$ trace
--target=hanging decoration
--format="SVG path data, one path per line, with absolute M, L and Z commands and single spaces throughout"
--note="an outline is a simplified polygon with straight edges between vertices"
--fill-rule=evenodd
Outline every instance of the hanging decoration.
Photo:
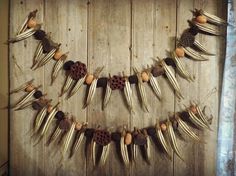
M 45 94 L 40 91 L 38 86 L 33 85 L 33 80 L 32 80 L 25 83 L 18 88 L 11 91 L 11 93 L 16 93 L 24 90 L 26 94 L 15 106 L 11 106 L 12 109 L 17 110 L 22 110 L 31 106 L 33 109 L 37 111 L 33 126 L 33 131 L 39 142 L 48 132 L 49 126 L 55 126 L 54 130 L 47 141 L 47 146 L 57 140 L 62 141 L 62 156 L 71 158 L 79 148 L 86 136 L 86 140 L 90 141 L 90 147 L 86 148 L 91 151 L 91 156 L 94 166 L 99 165 L 104 165 L 110 150 L 110 145 L 112 141 L 118 143 L 122 161 L 128 167 L 131 163 L 135 161 L 137 154 L 137 150 L 139 147 L 146 153 L 144 158 L 149 165 L 150 163 L 150 142 L 152 138 L 158 140 L 163 152 L 171 159 L 171 148 L 182 160 L 177 143 L 177 134 L 182 133 L 186 134 L 188 137 L 197 142 L 202 142 L 200 138 L 193 130 L 193 128 L 200 130 L 206 129 L 210 130 L 210 126 L 212 119 L 205 112 L 196 102 L 191 102 L 190 105 L 180 112 L 177 112 L 169 116 L 166 120 L 160 121 L 157 119 L 156 125 L 139 129 L 135 127 L 133 131 L 128 130 L 126 126 L 123 127 L 114 132 L 109 129 L 102 129 L 99 127 L 95 128 L 89 128 L 87 122 L 80 122 L 76 120 L 76 117 L 60 110 L 59 106 L 60 102 L 59 102 L 54 105 L 51 104 L 52 99 L 47 99 Z M 100 155 L 96 153 L 100 151 Z
M 140 71 L 135 67 L 133 69 L 135 74 L 129 76 L 122 72 L 123 75 L 110 75 L 107 77 L 99 77 L 104 67 L 99 67 L 92 73 L 89 72 L 86 65 L 79 61 L 75 62 L 71 60 L 65 62 L 68 56 L 68 52 L 65 53 L 60 50 L 61 43 L 55 43 L 47 33 L 41 29 L 41 24 L 35 21 L 37 10 L 30 12 L 14 38 L 8 40 L 9 43 L 14 43 L 25 39 L 33 35 L 38 42 L 38 45 L 35 52 L 31 69 L 36 70 L 44 66 L 53 59 L 56 61 L 51 74 L 51 84 L 53 84 L 62 68 L 65 70 L 66 80 L 62 87 L 60 97 L 67 93 L 67 99 L 75 95 L 82 85 L 87 85 L 88 89 L 88 94 L 84 106 L 85 109 L 92 101 L 96 93 L 96 88 L 101 87 L 105 89 L 105 94 L 103 104 L 103 109 L 107 107 L 113 91 L 119 90 L 123 92 L 130 112 L 134 112 L 133 103 L 133 94 L 131 85 L 136 83 L 141 99 L 142 107 L 144 111 L 149 112 L 149 106 L 146 95 L 146 90 L 144 84 L 147 83 L 152 87 L 157 98 L 161 100 L 162 96 L 161 89 L 156 77 L 161 75 L 166 77 L 176 94 L 180 98 L 184 98 L 181 92 L 179 84 L 172 69 L 176 69 L 180 76 L 189 81 L 194 81 L 194 76 L 189 73 L 183 61 L 185 57 L 198 61 L 207 61 L 209 56 L 215 55 L 203 46 L 195 37 L 199 33 L 219 36 L 224 34 L 220 30 L 220 26 L 227 26 L 226 22 L 220 18 L 208 13 L 201 9 L 196 9 L 193 13 L 196 17 L 189 21 L 190 27 L 184 31 L 178 40 L 176 50 L 170 52 L 170 57 L 164 58 L 155 58 L 155 64 Z M 190 138 L 197 142 L 203 142 L 193 129 L 201 130 L 206 129 L 211 130 L 210 127 L 212 117 L 207 116 L 201 104 L 193 101 L 182 111 L 169 115 L 166 119 L 161 121 L 157 120 L 156 124 L 152 126 L 140 129 L 136 128 L 132 131 L 128 129 L 124 126 L 116 131 L 109 129 L 93 128 L 89 128 L 87 122 L 80 122 L 76 120 L 76 117 L 60 110 L 60 102 L 53 105 L 51 99 L 46 98 L 47 94 L 44 94 L 40 91 L 41 85 L 37 86 L 33 84 L 34 80 L 30 80 L 19 87 L 11 91 L 11 94 L 26 91 L 26 95 L 9 108 L 16 110 L 22 110 L 31 106 L 37 111 L 33 127 L 33 132 L 37 136 L 39 141 L 48 134 L 48 129 L 56 123 L 55 129 L 48 139 L 47 146 L 57 140 L 61 140 L 62 153 L 63 157 L 69 156 L 70 159 L 79 148 L 84 139 L 88 140 L 90 144 L 87 150 L 91 150 L 91 157 L 94 165 L 104 165 L 109 154 L 111 141 L 118 143 L 122 161 L 126 167 L 136 160 L 139 146 L 144 153 L 144 158 L 149 165 L 151 154 L 150 141 L 154 139 L 158 140 L 160 146 L 167 157 L 171 159 L 171 150 L 183 160 L 177 144 L 177 134 L 184 133 Z
M 117 75 L 106 77 L 99 77 L 103 67 L 99 67 L 93 74 L 89 73 L 85 64 L 79 61 L 74 62 L 70 60 L 66 62 L 68 52 L 64 53 L 60 50 L 61 44 L 56 43 L 51 39 L 49 34 L 39 28 L 35 28 L 37 23 L 35 19 L 37 10 L 30 12 L 27 18 L 24 22 L 21 29 L 17 34 L 16 38 L 20 38 L 18 35 L 24 35 L 23 40 L 31 35 L 24 34 L 24 31 L 33 30 L 32 34 L 39 43 L 33 59 L 33 64 L 31 68 L 35 70 L 43 66 L 51 60 L 54 59 L 56 62 L 53 68 L 51 76 L 51 85 L 55 81 L 61 68 L 64 68 L 66 75 L 66 79 L 61 91 L 60 97 L 67 93 L 67 99 L 75 95 L 82 85 L 84 84 L 88 86 L 89 92 L 86 100 L 84 104 L 84 108 L 90 104 L 96 92 L 96 87 L 103 87 L 105 90 L 105 94 L 103 104 L 103 109 L 107 106 L 113 91 L 118 90 L 124 92 L 129 111 L 134 112 L 132 104 L 132 91 L 131 84 L 137 84 L 141 99 L 141 103 L 144 111 L 149 112 L 148 105 L 144 83 L 147 82 L 152 88 L 158 99 L 161 100 L 161 90 L 158 82 L 155 78 L 161 75 L 165 76 L 170 83 L 178 98 L 183 99 L 184 97 L 181 92 L 179 83 L 178 82 L 171 67 L 176 68 L 176 69 L 180 76 L 188 81 L 194 81 L 195 77 L 187 70 L 183 61 L 185 57 L 198 61 L 206 61 L 208 60 L 207 56 L 215 55 L 207 50 L 200 42 L 196 40 L 195 36 L 199 33 L 210 35 L 223 35 L 219 27 L 227 25 L 226 21 L 203 10 L 194 9 L 193 13 L 195 17 L 190 22 L 189 20 L 190 27 L 184 31 L 178 41 L 176 49 L 170 53 L 170 57 L 162 59 L 157 58 L 155 65 L 149 66 L 142 71 L 138 71 L 135 67 L 134 70 L 135 74 L 128 76 L 122 75 Z M 19 41 L 18 39 L 10 39 L 9 42 L 14 42 Z M 36 25 L 28 25 L 32 23 Z

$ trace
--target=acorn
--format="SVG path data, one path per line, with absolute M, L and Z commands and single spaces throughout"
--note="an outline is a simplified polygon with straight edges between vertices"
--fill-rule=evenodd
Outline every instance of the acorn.
M 179 57 L 184 57 L 185 53 L 182 47 L 177 47 L 175 50 L 176 55 Z
M 25 91 L 28 92 L 30 92 L 36 88 L 31 84 L 30 84 L 26 87 Z
M 165 123 L 162 123 L 160 126 L 162 131 L 166 131 L 167 127 Z
M 198 16 L 197 16 L 196 20 L 197 22 L 202 24 L 207 23 L 207 18 L 205 16 L 201 15 L 200 15 Z
M 130 145 L 132 142 L 132 137 L 131 133 L 127 132 L 125 136 L 125 141 L 124 141 L 126 145 Z
M 37 24 L 36 20 L 34 19 L 30 19 L 27 24 L 28 27 L 31 28 L 35 27 Z
M 57 50 L 54 55 L 55 56 L 53 56 L 55 60 L 59 60 L 63 54 L 60 50 Z
M 77 122 L 75 126 L 76 131 L 77 130 L 80 130 L 82 128 L 82 124 L 79 122 Z
M 94 75 L 90 74 L 89 73 L 86 77 L 86 80 L 85 81 L 87 85 L 90 85 L 94 79 Z
M 147 72 L 145 71 L 144 70 L 141 74 L 141 77 L 144 82 L 148 82 L 150 78 Z
M 193 105 L 190 106 L 190 111 L 194 113 L 195 114 L 197 114 L 197 110 L 195 106 Z
M 53 107 L 52 105 L 49 105 L 47 109 L 47 112 L 50 113 L 52 111 Z

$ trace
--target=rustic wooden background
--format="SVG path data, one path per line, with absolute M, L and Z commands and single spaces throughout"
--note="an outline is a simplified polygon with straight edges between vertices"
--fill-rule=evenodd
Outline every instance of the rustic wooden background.
M 89 71 L 93 71 L 98 66 L 106 66 L 101 75 L 116 74 L 124 71 L 127 75 L 132 73 L 131 67 L 135 66 L 140 69 L 153 62 L 152 58 L 156 56 L 166 57 L 167 51 L 175 49 L 175 37 L 180 35 L 183 30 L 188 26 L 187 20 L 192 18 L 191 10 L 195 8 L 201 8 L 226 19 L 227 4 L 226 0 L 102 0 L 10 0 L 10 38 L 14 35 L 28 12 L 35 9 L 39 9 L 38 20 L 44 23 L 43 29 L 51 33 L 52 38 L 56 41 L 61 42 L 63 51 L 70 51 L 69 59 L 78 60 L 87 63 Z M 90 158 L 84 158 L 84 144 L 72 159 L 66 160 L 61 164 L 59 160 L 61 156 L 59 146 L 53 145 L 49 147 L 45 146 L 46 139 L 38 144 L 31 138 L 31 131 L 35 112 L 30 109 L 10 113 L 10 175 L 64 175 L 171 175 L 181 176 L 198 175 L 213 176 L 216 172 L 216 149 L 218 118 L 219 97 L 222 75 L 222 65 L 224 61 L 225 47 L 225 37 L 199 36 L 199 40 L 211 51 L 218 55 L 205 62 L 197 62 L 186 59 L 186 63 L 191 73 L 196 75 L 196 81 L 190 84 L 177 75 L 181 88 L 186 99 L 180 103 L 188 104 L 190 99 L 201 100 L 215 87 L 219 90 L 205 102 L 211 108 L 214 118 L 212 126 L 213 132 L 207 131 L 200 134 L 206 143 L 205 145 L 191 142 L 178 140 L 178 144 L 185 162 L 174 155 L 172 161 L 163 158 L 153 144 L 150 152 L 152 152 L 151 165 L 146 165 L 139 153 L 138 162 L 126 170 L 119 160 L 113 144 L 105 167 L 94 169 Z M 131 129 L 135 126 L 140 128 L 146 126 L 153 125 L 157 116 L 164 120 L 169 113 L 180 110 L 179 104 L 167 82 L 164 77 L 157 77 L 163 92 L 164 98 L 162 102 L 155 98 L 151 90 L 147 85 L 147 94 L 151 107 L 150 113 L 143 112 L 137 98 L 137 92 L 134 86 L 135 115 L 131 116 L 125 106 L 121 93 L 117 91 L 113 94 L 110 103 L 105 111 L 101 111 L 102 95 L 102 89 L 98 90 L 93 102 L 86 110 L 82 110 L 85 87 L 79 91 L 79 95 L 73 97 L 68 101 L 60 97 L 62 109 L 74 114 L 81 121 L 88 121 L 92 128 L 99 124 L 103 127 L 117 127 L 125 124 Z M 10 88 L 12 89 L 26 81 L 35 78 L 37 84 L 43 84 L 43 90 L 56 101 L 65 77 L 64 72 L 60 74 L 54 85 L 50 86 L 50 77 L 53 61 L 37 71 L 30 71 L 32 58 L 38 42 L 31 38 L 24 41 L 10 45 L 9 59 L 10 63 Z M 16 101 L 21 95 L 12 95 L 11 102 Z

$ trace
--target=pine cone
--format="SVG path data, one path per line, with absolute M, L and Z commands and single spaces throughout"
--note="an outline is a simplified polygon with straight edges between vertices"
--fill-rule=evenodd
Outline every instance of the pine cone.
M 77 80 L 81 79 L 83 77 L 87 74 L 87 69 L 85 64 L 81 62 L 77 61 L 77 62 L 73 64 L 70 68 L 70 74 L 72 78 L 72 79 Z
M 100 145 L 104 146 L 110 143 L 111 139 L 111 136 L 109 132 L 104 130 L 98 130 L 96 131 L 95 132 L 93 138 L 96 143 Z
M 188 29 L 188 33 L 189 31 L 192 35 L 196 36 L 199 32 L 200 30 L 197 28 L 199 27 L 193 26 L 192 27 Z
M 189 32 L 184 32 L 181 36 L 180 40 L 181 44 L 182 44 L 186 47 L 192 46 L 195 40 L 195 36 L 193 35 Z
M 125 84 L 125 78 L 120 76 L 115 75 L 108 81 L 110 82 L 110 86 L 112 90 L 118 89 L 122 90 L 124 88 Z

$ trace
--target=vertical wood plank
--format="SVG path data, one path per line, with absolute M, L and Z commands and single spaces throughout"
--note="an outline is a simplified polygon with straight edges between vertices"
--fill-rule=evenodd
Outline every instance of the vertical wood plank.
M 134 0 L 132 3 L 132 55 L 131 59 L 133 68 L 134 66 L 140 71 L 146 68 L 147 64 L 153 64 L 152 58 L 154 57 L 154 51 L 153 46 L 155 41 L 153 37 L 155 30 L 155 25 L 153 24 L 155 17 L 155 4 L 153 0 L 145 1 L 138 1 Z M 148 100 L 148 108 L 150 111 L 150 113 L 144 112 L 141 102 L 139 91 L 137 85 L 132 85 L 133 94 L 134 94 L 133 98 L 134 110 L 135 113 L 131 116 L 131 125 L 133 129 L 133 127 L 142 128 L 145 126 L 151 125 L 155 120 L 153 120 L 153 115 L 157 113 L 158 105 L 160 104 L 158 99 L 154 96 L 152 91 L 148 84 L 144 84 L 144 85 Z M 136 162 L 132 166 L 131 175 L 153 175 L 152 170 L 153 172 L 152 168 L 146 163 L 141 154 L 141 151 L 138 147 Z M 152 150 L 156 148 L 152 145 L 150 148 L 153 154 L 154 154 Z M 156 108 L 153 107 L 153 103 L 157 104 Z M 151 163 L 153 163 L 153 159 L 152 157 Z
M 33 121 L 33 116 L 35 112 L 29 108 L 23 111 L 17 111 L 19 112 L 11 111 L 10 114 L 10 162 L 10 175 L 43 175 L 44 173 L 45 166 L 43 161 L 45 160 L 44 155 L 44 144 L 42 143 L 35 147 L 34 146 L 35 141 L 32 140 L 31 136 L 31 132 Z M 29 38 L 29 39 L 9 45 L 10 51 L 9 55 L 10 69 L 10 89 L 15 88 L 21 84 L 33 78 L 35 79 L 35 84 L 39 84 L 43 82 L 43 71 L 38 72 L 38 73 L 31 71 L 30 67 L 31 67 L 33 55 L 37 44 L 33 38 L 34 37 Z M 10 37 L 13 37 L 21 24 L 31 10 L 32 11 L 38 9 L 37 19 L 39 22 L 43 22 L 43 2 L 40 0 L 31 1 L 27 0 L 18 1 L 16 0 L 10 0 Z M 17 101 L 24 94 L 22 93 L 11 95 L 10 100 L 11 104 Z
M 108 76 L 109 72 L 112 75 L 122 75 L 121 71 L 124 71 L 128 76 L 130 67 L 129 58 L 130 34 L 130 2 L 125 0 L 97 0 L 93 1 L 90 1 L 89 10 L 88 51 L 88 64 L 90 73 L 98 67 L 105 66 L 100 76 Z M 103 91 L 100 87 L 97 91 L 93 101 L 88 108 L 88 121 L 90 125 L 95 128 L 97 125 L 101 125 L 101 128 L 111 127 L 114 131 L 120 126 L 129 124 L 129 113 L 124 102 L 122 92 L 117 90 L 113 91 L 109 104 L 104 111 L 102 111 Z M 110 150 L 110 154 L 107 160 L 106 166 L 103 168 L 98 168 L 95 170 L 91 161 L 91 158 L 88 158 L 88 164 L 87 175 L 124 175 L 128 173 L 120 163 L 114 143 L 112 143 Z
M 181 150 L 180 151 L 185 161 L 186 162 L 181 161 L 178 157 L 175 157 L 174 163 L 174 175 L 215 175 L 216 167 L 215 161 L 216 155 L 215 151 L 216 147 L 217 135 L 217 127 L 219 103 L 219 92 L 221 85 L 221 79 L 219 75 L 222 71 L 221 61 L 224 59 L 225 43 L 224 39 L 212 36 L 206 36 L 199 33 L 196 39 L 200 41 L 210 52 L 216 53 L 216 57 L 210 57 L 209 56 L 210 60 L 206 62 L 196 62 L 189 59 L 185 59 L 184 61 L 188 67 L 190 73 L 196 76 L 195 82 L 190 84 L 179 76 L 177 75 L 179 79 L 181 87 L 185 96 L 185 100 L 181 104 L 189 105 L 189 100 L 198 100 L 203 101 L 208 93 L 214 88 L 217 88 L 218 92 L 212 96 L 206 101 L 203 104 L 211 107 L 214 118 L 212 126 L 211 124 L 212 131 L 197 132 L 201 139 L 206 142 L 206 144 L 200 143 L 196 143 L 192 141 L 186 136 L 186 141 L 177 140 Z M 199 0 L 191 1 L 186 2 L 186 1 L 179 0 L 177 12 L 178 16 L 177 21 L 177 32 L 179 37 L 182 32 L 187 26 L 187 20 L 192 18 L 192 14 L 185 9 L 201 8 L 211 13 L 225 18 L 225 12 L 220 13 L 217 14 L 217 7 L 225 7 L 222 9 L 226 9 L 226 3 L 222 1 L 216 3 L 210 0 L 208 1 L 203 1 Z M 178 102 L 176 102 L 176 111 L 182 110 L 181 109 Z M 213 80 L 213 75 L 215 75 Z
M 176 36 L 176 1 L 170 0 L 165 1 L 156 1 L 156 20 L 154 21 L 156 26 L 154 36 L 155 45 L 154 46 L 154 57 L 157 56 L 163 58 L 167 57 L 167 51 L 173 50 L 175 46 L 175 40 L 174 36 Z M 156 107 L 159 108 L 155 114 L 154 118 L 159 117 L 161 121 L 167 119 L 169 112 L 174 111 L 174 92 L 170 85 L 168 81 L 165 77 L 162 76 L 158 78 L 161 88 L 163 96 L 160 106 Z M 154 167 L 154 174 L 167 175 L 173 175 L 173 160 L 171 161 L 162 157 L 157 157 Z
M 152 0 L 95 0 L 87 2 L 86 0 L 78 1 L 72 1 L 55 0 L 45 1 L 11 0 L 10 19 L 10 37 L 14 34 L 28 12 L 38 8 L 38 20 L 44 23 L 43 28 L 48 32 L 52 32 L 52 37 L 54 41 L 62 43 L 62 52 L 70 51 L 68 59 L 75 61 L 79 60 L 87 64 L 90 72 L 94 71 L 96 67 L 105 66 L 101 76 L 120 74 L 123 70 L 128 76 L 132 73 L 131 68 L 134 66 L 141 70 L 148 64 L 153 64 L 153 56 L 166 57 L 166 51 L 172 51 L 175 46 L 176 27 L 178 37 L 187 26 L 187 19 L 191 19 L 192 15 L 188 9 L 201 8 L 225 18 L 226 14 L 226 3 L 222 0 L 215 1 L 211 0 L 205 1 L 201 0 L 187 1 L 182 0 L 174 1 L 168 0 L 164 1 Z M 105 168 L 94 168 L 90 158 L 85 159 L 84 152 L 85 143 L 71 160 L 65 158 L 61 165 L 60 161 L 61 157 L 60 147 L 55 144 L 48 147 L 45 146 L 46 139 L 38 144 L 31 138 L 31 131 L 35 112 L 29 109 L 18 112 L 10 112 L 11 131 L 10 136 L 10 175 L 27 175 L 158 175 L 215 175 L 215 167 L 217 131 L 219 95 L 221 86 L 221 77 L 225 43 L 223 38 L 202 35 L 198 38 L 210 51 L 218 53 L 216 57 L 211 57 L 210 61 L 202 63 L 197 63 L 191 60 L 185 59 L 185 62 L 192 74 L 196 74 L 196 80 L 191 84 L 176 75 L 186 100 L 180 102 L 187 105 L 191 99 L 203 100 L 207 93 L 216 86 L 218 92 L 209 98 L 205 104 L 211 107 L 214 118 L 212 128 L 214 132 L 207 132 L 199 133 L 207 144 L 196 144 L 187 139 L 187 143 L 178 139 L 178 144 L 181 150 L 185 163 L 175 156 L 173 162 L 165 159 L 152 142 L 151 147 L 151 166 L 147 165 L 138 152 L 138 161 L 130 170 L 126 170 L 119 160 L 114 143 L 112 143 Z M 123 93 L 119 91 L 113 91 L 111 99 L 106 109 L 101 110 L 103 90 L 99 88 L 90 106 L 82 111 L 86 89 L 86 85 L 74 96 L 70 100 L 65 100 L 65 96 L 57 99 L 65 78 L 64 72 L 61 73 L 52 87 L 49 80 L 54 61 L 49 62 L 45 67 L 35 71 L 30 70 L 32 59 L 37 43 L 32 37 L 24 41 L 10 45 L 10 89 L 14 88 L 22 83 L 35 77 L 35 84 L 43 84 L 43 91 L 48 93 L 49 97 L 54 99 L 54 103 L 61 100 L 61 109 L 75 115 L 79 121 L 88 121 L 90 126 L 94 128 L 100 124 L 101 128 L 113 127 L 113 131 L 124 124 L 131 130 L 134 126 L 141 128 L 154 124 L 157 116 L 161 119 L 166 119 L 169 112 L 180 110 L 179 103 L 175 101 L 174 95 L 167 80 L 163 77 L 157 78 L 163 92 L 163 101 L 158 101 L 148 84 L 145 84 L 150 109 L 150 113 L 146 113 L 141 109 L 136 86 L 131 86 L 134 93 L 134 106 L 135 114 L 131 115 L 126 108 Z M 22 94 L 11 96 L 11 103 L 15 102 Z
M 174 48 L 174 43 L 173 36 L 175 36 L 176 4 L 172 1 L 134 1 L 132 7 L 132 35 L 132 66 L 134 66 L 141 70 L 145 68 L 147 64 L 153 64 L 153 58 L 157 56 L 162 57 L 166 57 L 166 50 L 170 50 Z M 141 107 L 139 101 L 137 91 L 135 91 L 135 115 L 132 120 L 132 127 L 137 126 L 135 127 L 141 128 L 155 124 L 157 116 L 160 120 L 166 119 L 169 111 L 174 111 L 174 94 L 167 81 L 162 77 L 158 77 L 157 79 L 161 87 L 163 98 L 161 102 L 157 99 L 148 84 L 145 84 L 150 112 L 146 114 Z M 168 160 L 162 156 L 153 143 L 152 142 L 151 149 L 152 154 L 151 163 L 151 167 L 144 163 L 139 152 L 138 163 L 132 168 L 132 175 L 154 175 L 158 174 L 163 175 L 173 175 L 172 165 L 172 161 Z M 165 20 L 162 19 L 166 16 Z
M 177 175 L 194 175 L 197 170 L 195 170 L 195 164 L 193 158 L 197 157 L 196 154 L 197 147 L 198 143 L 194 143 L 190 138 L 182 133 L 180 134 L 184 136 L 184 141 L 179 138 L 178 139 L 178 146 L 180 150 L 181 155 L 184 159 L 185 163 L 175 155 L 174 160 L 174 174 Z M 189 82 L 184 79 L 176 73 L 176 76 L 180 84 L 181 89 L 183 94 L 185 98 L 183 101 L 179 102 L 176 100 L 175 105 L 175 112 L 182 111 L 183 106 L 180 105 L 184 104 L 189 105 L 189 101 L 192 100 L 196 100 L 198 97 L 198 83 L 199 77 L 198 72 L 199 72 L 198 68 L 199 62 L 186 58 L 183 58 L 183 62 L 185 63 L 186 67 L 191 75 L 195 75 L 196 77 L 194 82 Z M 177 10 L 177 37 L 180 37 L 184 30 L 189 27 L 187 20 L 191 20 L 193 16 L 190 10 L 194 10 L 194 2 L 192 1 L 184 1 L 180 0 L 176 2 L 178 3 Z M 197 133 L 197 129 L 193 131 Z M 190 93 L 190 92 L 194 92 L 195 93 Z M 188 154 L 191 152 L 191 155 Z
M 8 96 L 9 89 L 8 60 L 8 46 L 4 44 L 5 42 L 8 38 L 8 31 L 9 11 L 9 2 L 6 0 L 2 1 L 0 1 L 0 16 L 3 17 L 1 22 L 2 26 L 0 29 L 0 52 L 2 57 L 0 60 L 0 68 L 1 72 L 0 77 L 2 84 L 0 87 L 0 97 L 1 101 L 0 103 L 0 107 L 6 107 L 8 104 L 9 99 Z M 5 170 L 6 172 L 8 164 L 7 163 L 9 159 L 8 156 L 8 147 L 9 149 L 8 142 L 8 137 L 9 135 L 8 130 L 9 132 L 8 126 L 9 122 L 9 118 L 8 110 L 6 109 L 0 109 L 1 118 L 0 119 L 0 142 L 1 146 L 0 151 L 0 165 L 4 167 L 0 170 Z M 3 173 L 2 171 L 0 172 Z
M 201 166 L 202 175 L 216 175 L 216 156 L 218 120 L 219 104 L 221 89 L 221 79 L 220 73 L 222 73 L 222 62 L 225 57 L 225 37 L 219 37 L 203 36 L 199 39 L 203 43 L 205 43 L 207 48 L 217 54 L 216 56 L 211 58 L 208 64 L 200 63 L 200 71 L 198 76 L 199 78 L 199 85 L 198 92 L 200 101 L 204 101 L 206 96 L 213 88 L 217 88 L 217 92 L 208 98 L 204 103 L 211 108 L 212 114 L 214 118 L 211 126 L 213 131 L 213 132 L 208 131 L 204 131 L 203 135 L 204 137 L 204 141 L 207 141 L 206 145 L 199 146 L 198 153 L 199 158 L 196 159 L 196 163 L 201 163 L 198 161 L 203 161 Z M 227 1 L 218 0 L 217 2 L 212 0 L 206 1 L 195 1 L 195 7 L 200 8 L 206 9 L 210 13 L 214 14 L 226 20 L 227 19 L 226 15 L 227 11 Z M 213 163 L 210 165 L 207 163 Z
M 47 32 L 51 32 L 51 36 L 54 42 L 61 43 L 61 49 L 64 53 L 69 51 L 67 60 L 80 61 L 86 64 L 87 60 L 87 0 L 77 1 L 51 0 L 49 1 L 45 1 L 45 29 Z M 86 122 L 86 111 L 82 110 L 84 94 L 85 94 L 85 88 L 84 86 L 72 97 L 68 100 L 65 99 L 67 94 L 59 98 L 58 97 L 60 93 L 66 77 L 64 71 L 61 71 L 56 80 L 54 84 L 50 87 L 50 82 L 51 74 L 55 61 L 51 61 L 44 67 L 45 75 L 44 86 L 45 84 L 45 92 L 47 92 L 49 96 L 53 98 L 53 103 L 56 104 L 58 100 L 62 103 L 60 107 L 64 112 L 68 112 L 71 116 L 72 115 L 80 122 Z M 45 168 L 45 175 L 86 175 L 86 162 L 81 158 L 85 158 L 84 149 L 84 140 L 78 152 L 72 157 L 74 158 L 69 159 L 68 156 L 61 161 L 62 156 L 61 149 L 62 145 L 58 145 L 57 142 L 53 143 L 50 147 L 45 148 L 45 155 L 50 157 L 44 162 L 48 167 Z M 51 133 L 55 128 L 54 123 L 51 128 Z M 49 133 L 46 140 L 52 134 Z

